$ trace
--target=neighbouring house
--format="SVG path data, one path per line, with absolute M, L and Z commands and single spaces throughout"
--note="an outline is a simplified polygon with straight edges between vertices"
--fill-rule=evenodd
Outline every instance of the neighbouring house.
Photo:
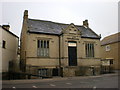
M 28 18 L 28 12 L 29 11 L 25 10 L 23 20 L 22 30 L 21 34 L 20 43 L 20 56 L 21 66 L 20 66 L 22 71 L 28 73 L 41 76 L 68 76 L 87 75 L 96 75 L 100 74 L 101 67 L 100 52 L 100 36 L 96 34 L 93 30 L 89 28 L 88 20 L 83 21 L 83 25 L 74 25 L 73 23 L 69 24 L 66 24 L 49 21 L 33 19 Z
M 2 78 L 2 30 L 0 30 L 0 81 Z
M 7 73 L 17 70 L 18 66 L 16 66 L 17 64 L 16 65 L 17 60 L 17 56 L 18 44 L 19 39 L 18 36 L 17 36 L 14 34 L 9 30 L 10 26 L 8 25 L 1 25 L 0 28 L 0 60 L 1 64 L 0 66 L 1 66 L 0 70 L 1 68 L 0 72 L 2 75 L 2 79 L 7 79 L 9 78 L 9 74 Z
M 103 39 L 102 41 L 101 39 L 101 52 L 102 62 L 102 66 L 105 66 L 103 68 L 104 72 L 112 72 L 110 71 L 111 69 L 113 73 L 113 70 L 120 70 L 119 64 L 120 62 L 120 54 L 119 56 L 120 47 L 119 49 L 120 43 L 120 32 L 106 37 L 104 38 Z

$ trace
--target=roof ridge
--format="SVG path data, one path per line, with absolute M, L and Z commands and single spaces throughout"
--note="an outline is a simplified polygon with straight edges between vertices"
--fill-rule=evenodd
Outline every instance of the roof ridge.
M 11 31 L 7 30 L 8 29 L 3 28 L 0 26 L 2 29 L 16 37 L 19 38 L 18 36 Z
M 38 21 L 49 22 L 57 24 L 66 25 L 70 25 L 71 23 L 70 24 L 62 23 L 51 21 L 45 20 L 35 19 L 27 18 L 30 20 Z M 83 25 L 76 25 L 73 23 L 75 26 L 83 27 Z
M 116 33 L 115 33 L 105 37 L 101 40 L 101 45 L 104 45 L 112 43 L 119 42 L 120 41 L 120 37 L 118 36 L 120 36 L 120 32 Z
M 28 18 L 29 20 L 40 21 L 46 22 L 50 22 L 58 24 L 69 25 L 69 24 L 62 23 L 56 22 L 45 20 L 36 19 L 32 19 Z

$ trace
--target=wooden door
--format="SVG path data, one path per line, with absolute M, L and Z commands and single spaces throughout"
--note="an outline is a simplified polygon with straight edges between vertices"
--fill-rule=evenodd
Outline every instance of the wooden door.
M 68 54 L 69 66 L 77 66 L 77 51 L 76 47 L 68 46 Z

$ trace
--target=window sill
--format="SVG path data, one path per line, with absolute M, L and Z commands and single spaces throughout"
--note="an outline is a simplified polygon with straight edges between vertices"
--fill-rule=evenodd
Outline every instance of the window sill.
M 96 57 L 94 57 L 85 57 L 88 59 L 92 59 Z
M 37 56 L 37 58 L 51 58 L 49 56 L 45 57 L 41 56 Z

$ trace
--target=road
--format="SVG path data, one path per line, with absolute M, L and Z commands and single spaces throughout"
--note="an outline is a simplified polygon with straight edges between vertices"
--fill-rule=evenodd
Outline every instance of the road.
M 59 77 L 47 79 L 44 79 L 40 80 L 42 79 L 26 80 L 17 80 L 3 81 L 2 89 L 3 88 L 96 88 L 94 89 L 99 88 L 118 88 L 118 75 L 116 74 L 105 74 L 107 75 L 91 76 L 87 76 L 71 77 L 61 78 Z

